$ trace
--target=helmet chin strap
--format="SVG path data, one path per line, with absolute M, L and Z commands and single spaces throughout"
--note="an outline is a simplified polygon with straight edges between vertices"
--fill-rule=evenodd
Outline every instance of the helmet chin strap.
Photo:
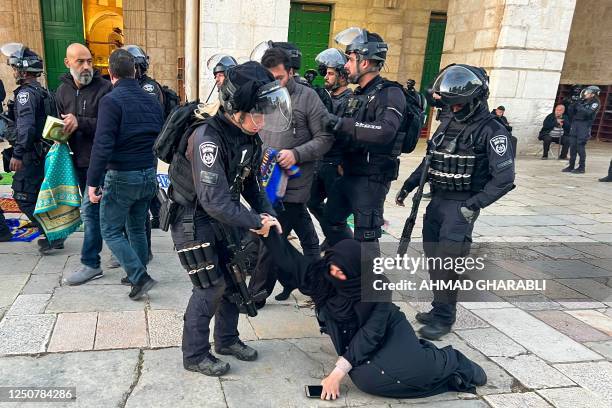
M 243 125 L 246 116 L 246 112 L 242 112 L 238 121 L 235 120 L 233 115 L 229 115 L 226 111 L 225 116 L 244 133 L 251 136 L 255 135 L 258 132 L 251 132 L 246 130 Z
M 471 102 L 467 104 L 458 112 L 457 113 L 453 112 L 454 119 L 458 121 L 457 122 L 463 123 L 470 119 L 476 112 L 481 105 L 481 103 L 480 99 L 476 99 Z M 465 109 L 468 109 L 469 111 L 465 116 L 461 115 Z M 474 101 L 478 101 L 475 104 Z

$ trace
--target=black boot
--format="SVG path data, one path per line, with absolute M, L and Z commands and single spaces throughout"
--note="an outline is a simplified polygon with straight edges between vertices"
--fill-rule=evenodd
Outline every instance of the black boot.
M 189 371 L 197 372 L 209 376 L 221 376 L 225 374 L 229 371 L 230 367 L 229 363 L 223 361 L 217 358 L 211 354 L 210 354 L 197 364 L 191 364 L 184 362 L 184 368 Z
M 251 347 L 244 344 L 241 340 L 237 340 L 237 342 L 230 346 L 224 347 L 217 347 L 215 344 L 215 349 L 216 353 L 223 355 L 231 355 L 239 360 L 244 361 L 253 361 L 257 359 L 258 355 L 257 351 Z
M 418 312 L 415 316 L 416 320 L 420 323 L 426 325 L 432 324 L 435 320 L 435 318 L 431 311 L 429 312 Z
M 584 174 L 585 172 L 585 168 L 583 167 L 579 167 L 571 171 L 572 173 L 577 174 Z
M 423 327 L 419 330 L 419 334 L 424 338 L 430 340 L 439 340 L 443 336 L 449 333 L 451 330 L 452 325 L 449 325 L 438 322 L 434 322 L 431 324 L 429 324 Z
M 279 301 L 283 301 L 287 300 L 290 296 L 293 290 L 292 288 L 287 287 L 283 287 L 283 291 L 279 294 L 275 296 L 275 300 Z
M 605 177 L 599 179 L 600 182 L 612 182 L 612 160 L 611 160 L 608 171 L 608 175 Z
M 574 170 L 573 167 L 574 166 L 569 166 L 561 170 L 563 172 L 572 172 Z

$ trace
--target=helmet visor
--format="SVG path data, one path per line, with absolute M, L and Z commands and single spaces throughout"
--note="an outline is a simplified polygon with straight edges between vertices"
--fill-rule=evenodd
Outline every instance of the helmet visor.
M 147 57 L 143 50 L 138 46 L 136 45 L 126 45 L 122 48 L 126 50 L 135 58 L 141 57 L 146 59 Z
M 275 132 L 280 132 L 288 130 L 291 124 L 292 115 L 291 102 L 290 96 L 286 88 L 280 86 L 279 81 L 275 81 L 261 87 L 258 91 L 258 97 L 255 106 L 249 113 L 250 117 L 260 130 Z
M 339 68 L 344 67 L 347 61 L 346 56 L 337 49 L 333 48 L 330 48 L 323 51 L 316 56 L 315 60 L 318 65 L 323 65 L 330 68 Z
M 273 47 L 272 46 L 271 41 L 264 41 L 257 45 L 252 51 L 250 55 L 250 60 L 252 61 L 261 62 L 261 60 L 266 50 L 267 50 Z
M 4 55 L 8 57 L 11 57 L 22 58 L 23 56 L 24 51 L 26 47 L 21 43 L 5 43 L 0 47 L 0 51 Z
M 210 57 L 207 63 L 207 70 L 213 71 L 220 64 L 224 69 L 217 69 L 216 72 L 224 71 L 226 69 L 233 66 L 237 65 L 236 60 L 232 57 L 227 54 L 221 53 L 217 53 Z
M 347 46 L 354 43 L 359 43 L 363 44 L 367 43 L 367 35 L 366 31 L 361 28 L 357 27 L 350 27 L 337 34 L 334 39 L 336 43 L 342 45 Z
M 598 87 L 589 86 L 589 87 L 584 88 L 580 93 L 580 98 L 582 99 L 586 99 L 595 95 L 599 94 L 600 90 Z
M 433 91 L 448 97 L 468 97 L 474 94 L 478 89 L 484 85 L 482 80 L 477 75 L 467 68 L 460 66 L 452 66 L 441 73 L 436 79 L 433 86 Z

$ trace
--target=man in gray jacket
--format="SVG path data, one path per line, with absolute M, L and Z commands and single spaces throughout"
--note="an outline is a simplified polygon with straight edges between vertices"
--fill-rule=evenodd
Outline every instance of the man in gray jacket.
M 279 151 L 278 162 L 282 168 L 288 169 L 293 165 L 300 166 L 300 176 L 289 180 L 282 203 L 282 208 L 277 209 L 278 218 L 285 236 L 295 229 L 305 256 L 316 259 L 320 256 L 318 238 L 310 215 L 306 206 L 310 196 L 315 164 L 330 148 L 333 142 L 333 135 L 323 128 L 322 120 L 327 114 L 327 110 L 314 90 L 306 86 L 297 83 L 294 79 L 289 57 L 283 49 L 274 47 L 267 50 L 260 61 L 288 91 L 291 97 L 292 111 L 292 125 L 287 131 L 274 133 L 263 131 L 259 132 L 265 148 L 270 147 Z M 265 247 L 261 246 L 260 254 L 254 276 L 252 276 L 249 286 L 252 294 L 265 289 L 271 294 L 277 279 L 276 267 L 272 264 Z M 287 299 L 294 288 L 286 287 L 277 297 L 277 301 Z M 259 306 L 265 305 L 264 300 Z

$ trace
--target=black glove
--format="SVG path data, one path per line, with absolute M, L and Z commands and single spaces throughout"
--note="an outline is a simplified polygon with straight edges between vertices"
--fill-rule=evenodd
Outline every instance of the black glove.
M 404 201 L 408 195 L 415 187 L 413 186 L 404 184 L 401 189 L 400 189 L 396 195 L 395 199 L 396 205 L 400 206 L 404 206 Z
M 327 112 L 327 115 L 323 116 L 322 120 L 322 124 L 325 129 L 329 131 L 334 132 L 338 130 L 341 124 L 341 118 L 338 116 L 331 113 Z

